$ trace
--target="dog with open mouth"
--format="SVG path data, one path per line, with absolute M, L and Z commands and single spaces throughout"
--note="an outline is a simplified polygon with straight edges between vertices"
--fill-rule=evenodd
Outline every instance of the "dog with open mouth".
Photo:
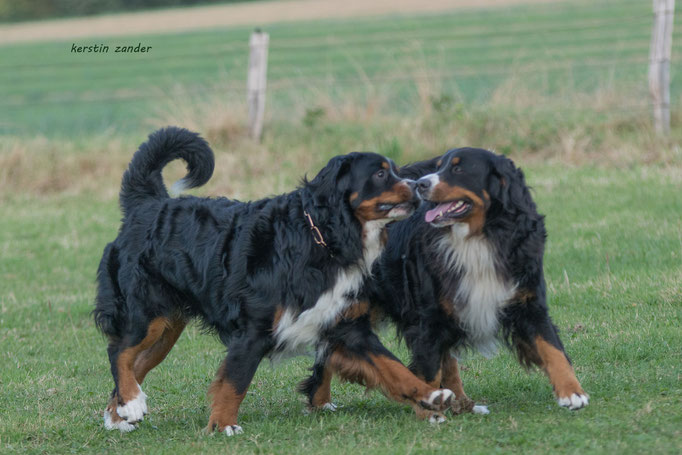
M 417 180 L 417 191 L 426 202 L 412 217 L 389 226 L 386 250 L 373 268 L 373 279 L 368 283 L 366 319 L 372 319 L 372 311 L 387 315 L 394 322 L 412 354 L 410 369 L 432 386 L 448 388 L 457 394 L 452 407 L 453 412 L 472 411 L 486 413 L 486 408 L 474 406 L 463 390 L 457 359 L 466 349 L 473 349 L 491 356 L 502 340 L 515 352 L 521 364 L 527 368 L 538 366 L 548 375 L 559 406 L 578 409 L 588 405 L 588 397 L 577 380 L 573 368 L 548 312 L 543 260 L 546 233 L 543 216 L 538 213 L 522 173 L 510 159 L 483 149 L 461 148 L 448 151 L 444 156 L 402 167 L 399 176 Z M 309 391 L 324 386 L 330 376 L 324 363 L 317 362 L 306 384 Z
M 162 167 L 177 158 L 187 161 L 188 172 L 175 189 L 198 187 L 207 182 L 214 170 L 213 152 L 201 137 L 184 129 L 171 127 L 154 132 L 135 154 L 122 180 L 120 199 L 123 219 L 117 238 L 105 248 L 97 276 L 98 285 L 94 321 L 108 339 L 108 353 L 115 386 L 104 414 L 105 428 L 131 432 L 149 411 L 141 385 L 147 374 L 166 357 L 190 319 L 197 318 L 229 348 L 210 390 L 212 398 L 208 429 L 231 435 L 243 432 L 237 421 L 238 410 L 262 358 L 292 355 L 313 347 L 318 358 L 331 356 L 330 370 L 346 379 L 377 388 L 395 400 L 412 405 L 419 412 L 440 420 L 439 411 L 449 407 L 453 392 L 431 386 L 416 377 L 385 348 L 370 327 L 347 327 L 341 322 L 358 311 L 356 301 L 361 298 L 362 284 L 384 247 L 386 224 L 411 216 L 419 202 L 412 180 L 397 177 L 393 162 L 375 153 L 353 153 L 333 158 L 311 181 L 304 180 L 299 188 L 287 194 L 251 202 L 241 202 L 223 198 L 169 197 L 161 176 Z

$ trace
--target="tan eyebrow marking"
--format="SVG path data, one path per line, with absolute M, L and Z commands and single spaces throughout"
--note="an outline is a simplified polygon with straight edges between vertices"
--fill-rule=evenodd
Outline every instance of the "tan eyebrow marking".
M 458 157 L 454 157 L 451 162 L 453 166 L 458 164 L 460 162 L 460 158 Z
M 385 169 L 389 169 L 390 167 L 389 163 L 387 162 L 382 162 L 382 165 L 381 166 Z
M 440 167 L 442 164 L 442 159 L 439 159 L 436 164 L 437 164 L 437 167 Z

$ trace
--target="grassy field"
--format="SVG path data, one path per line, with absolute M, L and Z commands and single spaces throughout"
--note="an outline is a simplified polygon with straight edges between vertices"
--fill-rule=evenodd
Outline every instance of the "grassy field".
M 673 129 L 668 139 L 654 135 L 646 93 L 646 70 L 651 20 L 650 3 L 628 0 L 484 9 L 414 17 L 403 16 L 271 25 L 268 115 L 263 143 L 252 142 L 246 135 L 244 93 L 247 27 L 172 35 L 101 39 L 110 45 L 142 42 L 155 48 L 147 56 L 69 54 L 70 42 L 0 46 L 0 414 L 0 452 L 253 453 L 433 453 L 437 452 L 678 453 L 682 452 L 682 142 L 679 59 L 673 56 Z M 225 351 L 218 341 L 193 326 L 187 329 L 167 360 L 145 382 L 151 413 L 136 432 L 124 435 L 103 430 L 101 414 L 112 386 L 103 338 L 97 332 L 92 321 L 95 271 L 104 245 L 116 235 L 120 217 L 116 199 L 121 175 L 136 147 L 154 127 L 171 123 L 199 130 L 215 147 L 217 164 L 213 180 L 196 194 L 256 198 L 292 189 L 304 173 L 314 174 L 331 156 L 356 150 L 374 150 L 403 163 L 441 153 L 449 147 L 469 145 L 489 148 L 511 156 L 525 171 L 549 230 L 546 267 L 551 312 L 591 401 L 586 409 L 572 413 L 555 405 L 548 381 L 540 373 L 526 374 L 506 351 L 490 361 L 474 355 L 464 362 L 463 378 L 468 395 L 491 407 L 490 416 L 460 415 L 437 427 L 415 420 L 410 409 L 353 385 L 334 383 L 333 394 L 340 411 L 307 415 L 294 385 L 306 375 L 312 359 L 298 357 L 275 368 L 263 363 L 242 407 L 240 421 L 246 433 L 231 439 L 202 433 L 210 412 L 205 394 Z M 388 345 L 406 362 L 409 356 L 388 329 L 383 334 Z M 165 175 L 169 181 L 182 175 L 182 164 L 174 163 Z
M 592 93 L 616 87 L 625 94 L 618 108 L 627 111 L 646 109 L 646 75 L 651 24 L 650 4 L 639 0 L 596 2 L 576 1 L 563 4 L 524 6 L 463 11 L 414 17 L 369 18 L 272 25 L 266 29 L 271 35 L 269 63 L 269 112 L 274 118 L 303 120 L 306 110 L 316 108 L 322 100 L 342 101 L 353 91 L 383 98 L 385 112 L 413 113 L 425 86 L 437 83 L 442 94 L 476 103 L 486 101 L 500 84 L 515 75 L 544 95 L 565 96 L 576 91 Z M 147 129 L 151 119 L 171 101 L 183 103 L 218 98 L 224 107 L 244 98 L 249 27 L 232 28 L 170 35 L 75 40 L 77 45 L 102 44 L 112 46 L 109 54 L 71 54 L 72 41 L 0 46 L 0 133 L 32 137 L 37 134 L 64 137 L 108 131 L 138 133 Z M 140 43 L 153 47 L 150 54 L 113 54 L 114 46 Z M 682 80 L 674 77 L 681 59 L 673 58 L 673 94 L 682 86 Z M 673 49 L 680 49 L 682 35 L 675 33 Z
M 390 402 L 375 392 L 365 396 L 359 386 L 334 383 L 333 398 L 342 408 L 337 412 L 304 416 L 302 398 L 293 391 L 298 380 L 304 377 L 312 359 L 299 358 L 272 369 L 266 362 L 260 368 L 241 410 L 244 435 L 230 439 L 201 433 L 209 414 L 205 392 L 225 351 L 216 339 L 193 327 L 186 331 L 167 360 L 150 374 L 145 384 L 151 413 L 133 434 L 104 431 L 100 417 L 111 387 L 104 339 L 96 332 L 90 315 L 94 294 L 94 273 L 104 244 L 115 236 L 119 217 L 115 201 L 82 196 L 29 199 L 18 195 L 5 201 L 0 226 L 0 365 L 0 444 L 6 450 L 25 452 L 113 451 L 155 453 L 277 453 L 373 451 L 378 453 L 497 452 L 581 453 L 585 451 L 628 453 L 678 453 L 682 450 L 681 327 L 682 264 L 681 175 L 654 167 L 628 171 L 600 170 L 585 168 L 567 170 L 551 165 L 526 169 L 541 211 L 546 213 L 549 233 L 546 267 L 552 314 L 591 401 L 588 408 L 574 413 L 560 408 L 552 400 L 550 383 L 539 373 L 525 374 L 507 352 L 489 361 L 474 355 L 464 362 L 463 380 L 469 395 L 491 407 L 490 416 L 460 415 L 437 427 L 415 420 L 409 408 Z M 389 329 L 384 338 L 407 361 L 406 352 L 397 346 Z M 218 169 L 218 179 L 226 170 Z

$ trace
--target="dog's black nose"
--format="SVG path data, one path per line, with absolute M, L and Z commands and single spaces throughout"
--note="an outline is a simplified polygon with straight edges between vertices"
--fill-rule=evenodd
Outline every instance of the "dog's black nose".
M 419 192 L 424 192 L 430 188 L 431 186 L 431 180 L 428 178 L 420 178 L 416 183 L 417 188 Z

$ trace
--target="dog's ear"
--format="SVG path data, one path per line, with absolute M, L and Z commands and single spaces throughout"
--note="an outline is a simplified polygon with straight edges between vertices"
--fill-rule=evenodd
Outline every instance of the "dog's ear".
M 511 160 L 503 156 L 497 156 L 493 162 L 493 166 L 491 178 L 489 184 L 490 194 L 493 200 L 498 200 L 506 211 L 525 210 L 530 200 L 530 196 L 526 188 L 524 176 L 521 170 L 517 168 Z
M 350 172 L 352 156 L 338 156 L 331 159 L 328 163 L 316 176 L 310 183 L 316 205 L 327 206 L 337 206 L 341 200 L 342 196 L 350 187 Z

